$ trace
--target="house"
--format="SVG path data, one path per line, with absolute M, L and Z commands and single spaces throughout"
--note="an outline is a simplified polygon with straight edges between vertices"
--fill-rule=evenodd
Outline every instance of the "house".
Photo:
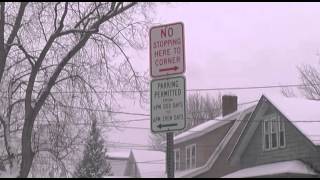
M 137 167 L 135 159 L 132 153 L 132 151 L 124 151 L 120 152 L 108 152 L 107 155 L 107 159 L 111 166 L 111 170 L 113 174 L 113 176 L 122 177 L 140 177 L 140 175 L 137 169 Z
M 262 95 L 258 103 L 252 104 L 248 104 L 238 109 L 236 96 L 223 96 L 222 100 L 223 108 L 222 117 L 211 120 L 193 128 L 175 137 L 175 177 L 319 177 L 320 167 L 320 154 L 319 150 L 320 140 L 320 101 L 315 101 L 298 98 L 289 98 L 280 96 L 268 95 Z
M 165 153 L 160 151 L 145 150 L 141 150 L 131 149 L 130 151 L 118 152 L 108 152 L 107 155 L 108 160 L 110 163 L 112 170 L 114 176 L 118 177 L 150 178 L 163 177 L 165 174 Z
M 145 150 L 141 150 L 133 149 L 132 152 L 136 161 L 137 168 L 141 177 L 144 178 L 155 178 L 164 177 L 165 175 L 166 155 L 165 153 L 161 151 Z

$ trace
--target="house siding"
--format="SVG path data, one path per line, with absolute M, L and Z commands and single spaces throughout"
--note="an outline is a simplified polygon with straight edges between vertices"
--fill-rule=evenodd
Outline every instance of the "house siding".
M 245 168 L 258 165 L 263 164 L 281 161 L 294 160 L 300 160 L 305 163 L 309 165 L 316 170 L 320 171 L 320 154 L 318 149 L 292 124 L 288 120 L 284 118 L 285 130 L 285 140 L 286 144 L 285 148 L 280 148 L 275 150 L 271 150 L 267 151 L 263 150 L 263 123 L 259 123 L 259 124 L 249 144 L 240 159 L 241 168 Z M 269 108 L 273 110 L 266 113 L 279 113 L 273 108 Z M 251 121 L 252 124 L 256 122 Z
M 222 139 L 226 134 L 233 123 L 231 122 L 230 122 L 216 129 L 211 132 L 199 137 L 195 138 L 191 140 L 182 142 L 178 144 L 175 144 L 174 149 L 180 149 L 180 153 L 181 159 L 180 158 L 181 165 L 180 163 L 181 170 L 185 170 L 186 168 L 186 146 L 193 145 L 191 144 L 196 144 L 196 167 L 202 166 L 206 163 L 208 159 L 211 155 Z
M 215 161 L 211 168 L 205 172 L 194 177 L 197 178 L 214 178 L 221 177 L 238 170 L 259 165 L 284 161 L 295 160 L 299 160 L 311 167 L 314 170 L 319 173 L 320 171 L 320 147 L 315 145 L 303 134 L 271 104 L 263 99 L 260 100 L 249 122 L 247 118 L 241 121 L 238 127 L 236 126 L 230 128 L 232 129 L 236 128 L 236 129 L 232 136 L 228 141 L 226 145 Z M 285 131 L 285 147 L 273 150 L 265 151 L 263 148 L 263 123 L 261 123 L 267 115 L 273 114 L 274 113 L 279 113 L 284 121 Z M 266 176 L 262 177 L 319 177 L 318 175 L 312 176 L 314 175 L 293 174 L 281 174 Z M 260 120 L 258 125 L 257 120 Z
M 231 165 L 229 162 L 228 158 L 232 151 L 241 133 L 245 126 L 245 125 L 249 118 L 249 115 L 252 113 L 250 112 L 246 115 L 247 117 L 242 120 L 224 149 L 223 150 L 213 165 L 207 172 L 197 175 L 196 178 L 215 178 L 220 177 L 227 174 L 239 169 L 239 166 L 237 165 Z

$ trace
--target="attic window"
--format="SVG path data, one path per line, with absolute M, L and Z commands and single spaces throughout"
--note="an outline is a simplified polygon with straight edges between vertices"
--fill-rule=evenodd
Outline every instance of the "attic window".
M 278 140 L 277 135 L 278 137 L 277 129 L 279 126 L 278 127 L 279 121 L 278 123 L 277 119 L 275 115 L 274 118 L 273 116 L 269 122 L 271 123 L 271 148 L 273 149 L 277 148 L 278 144 Z
M 281 117 L 280 119 L 280 123 L 279 126 L 280 124 L 279 131 L 279 139 L 280 147 L 285 147 L 285 128 L 284 119 L 283 121 Z
M 263 148 L 264 150 L 268 150 L 272 149 L 272 150 L 285 147 L 285 127 L 284 120 L 277 114 L 273 114 L 264 118 L 263 127 Z
M 191 144 L 193 145 L 186 146 L 186 169 L 188 169 L 195 168 L 196 166 L 196 146 L 195 144 Z
M 176 149 L 174 150 L 175 164 L 175 169 L 176 171 L 180 170 L 180 149 Z
M 269 141 L 270 137 L 270 132 L 269 134 L 270 130 L 268 129 L 270 129 L 268 121 L 264 121 L 264 149 L 269 150 L 270 148 L 270 139 Z

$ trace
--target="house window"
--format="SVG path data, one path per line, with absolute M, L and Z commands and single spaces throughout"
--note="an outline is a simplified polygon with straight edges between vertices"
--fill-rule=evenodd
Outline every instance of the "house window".
M 270 128 L 269 123 L 268 121 L 264 121 L 264 148 L 267 150 L 271 149 L 270 148 Z
M 187 146 L 186 149 L 186 169 L 188 169 L 195 168 L 196 166 L 196 146 L 194 143 L 193 145 Z
M 280 145 L 278 146 L 282 147 L 285 147 L 285 130 L 284 126 L 285 126 L 284 122 L 281 117 L 279 124 L 280 122 L 279 133 L 279 141 Z
M 195 168 L 196 166 L 196 147 L 194 144 L 191 149 L 191 168 Z
M 177 170 L 175 171 L 180 170 L 180 149 L 175 149 L 174 152 L 175 162 L 174 160 L 175 164 L 175 170 Z
M 273 115 L 266 118 L 265 119 L 263 125 L 264 123 L 263 134 L 263 145 L 265 150 L 276 149 L 280 148 L 285 147 L 285 132 L 284 121 L 281 119 L 280 119 L 279 115 Z
M 277 148 L 278 144 L 278 137 L 277 139 L 278 133 L 278 126 L 279 128 L 278 124 L 279 124 L 276 118 L 275 117 L 274 115 L 273 119 L 272 117 L 270 121 L 271 125 L 271 148 L 273 149 Z

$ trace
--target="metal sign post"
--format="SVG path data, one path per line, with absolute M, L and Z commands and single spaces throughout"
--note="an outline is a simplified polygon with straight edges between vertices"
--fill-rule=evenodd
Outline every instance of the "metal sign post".
M 166 132 L 167 143 L 166 152 L 167 172 L 167 177 L 170 178 L 174 178 L 174 150 L 172 149 L 174 149 L 173 145 L 174 147 L 173 136 L 173 132 L 168 132 L 167 134 Z
M 152 27 L 149 32 L 150 42 L 150 74 L 152 78 L 159 78 L 164 77 L 161 79 L 153 79 L 150 86 L 151 90 L 150 94 L 151 100 L 151 104 L 150 108 L 151 112 L 151 131 L 154 133 L 166 133 L 167 138 L 166 159 L 167 164 L 166 169 L 168 178 L 174 178 L 174 141 L 173 136 L 175 131 L 183 130 L 186 125 L 185 101 L 186 97 L 185 84 L 185 80 L 184 76 L 170 77 L 170 75 L 182 75 L 185 71 L 185 62 L 184 27 L 183 23 L 180 22 L 176 23 L 168 24 Z

